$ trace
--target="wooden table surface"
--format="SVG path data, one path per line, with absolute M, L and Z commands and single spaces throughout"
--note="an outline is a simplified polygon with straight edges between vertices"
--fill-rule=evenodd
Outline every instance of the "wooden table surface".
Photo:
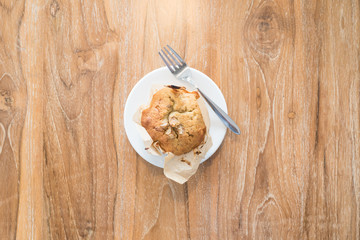
M 141 1 L 89 0 L 83 1 L 43 0 L 0 0 L 0 239 L 360 239 L 360 4 L 359 0 L 329 1 L 325 0 L 223 1 L 198 0 L 178 1 L 153 0 Z M 229 112 L 242 130 L 240 137 L 228 132 L 221 147 L 186 184 L 180 185 L 164 177 L 162 169 L 150 165 L 135 153 L 126 137 L 123 121 L 124 104 L 131 89 L 143 75 L 163 65 L 156 51 L 166 44 L 173 46 L 191 66 L 210 76 L 222 90 L 227 102 Z

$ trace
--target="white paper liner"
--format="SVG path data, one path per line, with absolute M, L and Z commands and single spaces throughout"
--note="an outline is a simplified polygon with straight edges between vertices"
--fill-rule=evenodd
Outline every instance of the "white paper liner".
M 212 144 L 211 137 L 209 133 L 210 123 L 209 115 L 203 99 L 201 97 L 197 100 L 206 126 L 207 132 L 205 136 L 204 142 L 199 146 L 191 151 L 185 154 L 181 155 L 175 155 L 169 152 L 165 152 L 158 146 L 153 141 L 150 136 L 147 132 L 145 128 L 141 126 L 141 114 L 144 109 L 148 108 L 148 105 L 144 105 L 139 108 L 135 114 L 133 118 L 134 122 L 137 123 L 138 131 L 140 135 L 144 142 L 144 147 L 150 154 L 159 156 L 163 155 L 165 159 L 164 166 L 164 173 L 166 177 L 172 180 L 181 184 L 185 183 L 191 176 L 195 174 L 201 161 L 205 156 L 207 151 L 211 148 Z M 154 85 L 151 90 L 151 97 L 157 91 L 164 87 L 163 85 Z M 149 102 L 151 102 L 151 98 Z

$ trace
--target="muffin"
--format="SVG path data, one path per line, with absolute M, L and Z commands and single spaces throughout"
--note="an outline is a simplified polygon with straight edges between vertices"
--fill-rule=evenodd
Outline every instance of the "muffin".
M 197 100 L 200 95 L 196 92 L 189 92 L 184 88 L 171 85 L 165 87 L 154 94 L 149 107 L 143 110 L 141 116 L 141 124 L 146 130 L 156 145 L 160 146 L 163 151 L 172 153 L 175 155 L 181 155 L 187 153 L 196 148 L 203 143 L 206 133 L 206 126 Z

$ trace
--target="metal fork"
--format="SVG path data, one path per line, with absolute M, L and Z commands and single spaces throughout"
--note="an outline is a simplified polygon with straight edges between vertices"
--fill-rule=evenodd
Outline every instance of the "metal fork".
M 189 83 L 194 86 L 199 93 L 203 96 L 206 101 L 217 115 L 222 121 L 230 130 L 236 134 L 240 134 L 240 129 L 232 119 L 217 105 L 203 92 L 198 88 L 192 79 L 192 75 L 190 69 L 182 58 L 167 44 L 168 50 L 165 46 L 159 53 L 160 56 L 170 71 L 177 79 L 185 81 Z

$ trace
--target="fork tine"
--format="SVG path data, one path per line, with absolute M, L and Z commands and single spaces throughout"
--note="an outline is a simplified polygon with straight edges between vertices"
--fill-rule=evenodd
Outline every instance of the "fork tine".
M 163 61 L 167 66 L 169 70 L 173 73 L 174 73 L 174 71 L 170 66 L 166 60 L 162 55 L 161 52 L 158 52 Z
M 175 70 L 176 70 L 176 66 L 174 65 L 176 65 L 169 57 L 163 50 L 162 48 L 161 51 L 171 65 L 174 69 Z
M 164 47 L 165 51 L 169 54 L 167 55 L 170 55 L 173 60 L 175 61 L 178 66 L 179 66 L 183 65 L 172 55 L 174 54 L 172 54 L 168 51 L 166 47 Z
M 184 60 L 172 49 L 168 44 L 167 46 L 175 56 L 179 59 L 182 64 L 186 64 Z

